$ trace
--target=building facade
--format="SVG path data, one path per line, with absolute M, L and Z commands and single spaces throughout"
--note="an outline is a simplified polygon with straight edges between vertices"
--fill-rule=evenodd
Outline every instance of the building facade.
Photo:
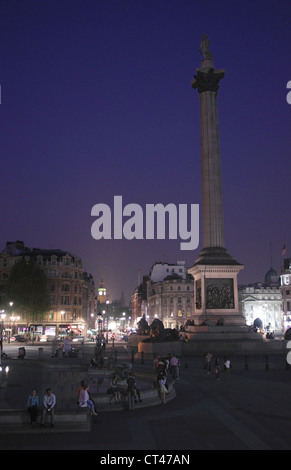
M 284 329 L 285 331 L 291 327 L 291 258 L 287 258 L 284 260 L 284 264 L 281 270 L 281 274 L 280 278 L 281 282 L 282 298 L 282 303 L 283 317 Z
M 66 251 L 60 250 L 29 248 L 25 246 L 23 242 L 19 241 L 15 242 L 7 242 L 6 247 L 0 255 L 0 300 L 1 308 L 7 307 L 8 302 L 13 302 L 13 299 L 7 299 L 5 295 L 5 283 L 14 264 L 21 259 L 32 259 L 46 274 L 48 281 L 48 286 L 50 301 L 50 309 L 46 317 L 41 321 L 33 321 L 25 317 L 24 313 L 18 312 L 19 320 L 15 323 L 14 328 L 15 332 L 20 332 L 26 329 L 33 337 L 43 335 L 52 336 L 65 335 L 69 332 L 75 334 L 87 334 L 87 328 L 91 326 L 92 318 L 96 316 L 95 297 L 96 297 L 93 277 L 84 272 L 81 258 Z
M 275 332 L 275 334 L 279 335 L 283 334 L 284 327 L 283 323 L 282 295 L 282 291 L 280 285 L 280 278 L 272 267 L 267 273 L 264 281 L 246 286 L 239 286 L 239 303 L 242 314 L 244 315 L 248 326 L 253 326 L 257 320 L 257 322 L 262 324 L 262 328 L 266 331 Z
M 161 320 L 166 328 L 179 328 L 188 321 L 195 324 L 194 283 L 193 277 L 187 273 L 187 269 L 184 262 L 177 262 L 176 264 L 160 263 L 155 263 L 150 270 L 149 276 L 145 276 L 142 283 L 136 288 L 132 296 L 132 309 L 134 322 L 138 322 L 144 314 L 149 326 L 156 317 Z M 266 274 L 264 281 L 244 286 L 238 286 L 238 302 L 240 314 L 244 317 L 248 326 L 252 327 L 257 319 L 261 322 L 264 330 L 280 335 L 286 330 L 288 321 L 291 327 L 291 259 L 285 261 L 281 276 L 281 287 L 280 277 L 272 267 Z
M 152 266 L 148 278 L 144 278 L 144 283 L 137 288 L 132 297 L 132 303 L 134 316 L 137 320 L 144 315 L 149 325 L 155 318 L 159 318 L 163 323 L 166 328 L 180 328 L 188 321 L 193 321 L 194 310 L 193 277 L 187 273 L 187 269 L 184 261 L 179 261 L 175 264 L 161 263 L 156 263 Z

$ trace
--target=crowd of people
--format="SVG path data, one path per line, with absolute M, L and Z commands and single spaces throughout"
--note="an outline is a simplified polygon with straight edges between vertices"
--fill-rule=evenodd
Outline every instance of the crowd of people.
M 29 414 L 31 425 L 35 426 L 40 415 L 40 422 L 41 428 L 50 417 L 50 425 L 54 428 L 55 420 L 56 395 L 48 387 L 41 401 L 35 387 L 27 398 L 27 410 Z M 120 384 L 116 375 L 112 376 L 109 389 L 106 391 L 110 395 L 109 403 L 121 404 L 126 409 L 133 410 L 135 404 L 142 401 L 141 396 L 134 373 L 131 370 L 126 378 L 126 383 Z M 159 394 L 162 404 L 166 404 L 166 396 L 168 393 L 169 383 L 179 379 L 180 375 L 180 361 L 174 353 L 166 356 L 157 356 L 154 360 L 154 366 Z M 98 416 L 95 403 L 91 393 L 87 382 L 82 380 L 77 391 L 77 405 L 81 408 L 87 408 L 90 413 L 94 416 Z
M 212 365 L 212 354 L 208 352 L 205 356 L 204 359 L 204 368 L 207 372 L 209 374 L 211 373 Z M 215 357 L 214 364 L 214 371 L 216 380 L 220 380 L 220 372 L 222 368 L 219 357 Z M 225 358 L 223 365 L 224 370 L 225 370 L 228 374 L 232 366 L 229 358 Z
M 154 370 L 157 375 L 157 382 L 158 386 L 159 394 L 162 404 L 166 404 L 166 395 L 168 394 L 170 378 L 172 382 L 180 379 L 180 361 L 174 353 L 169 355 L 162 356 L 157 356 L 154 360 L 153 366 Z
M 140 392 L 137 386 L 135 375 L 131 371 L 127 378 L 125 386 L 120 386 L 117 377 L 114 375 L 110 383 L 110 386 L 107 392 L 110 396 L 109 402 L 111 405 L 114 399 L 115 404 L 121 404 L 125 408 L 130 410 L 134 410 L 134 403 L 142 402 Z

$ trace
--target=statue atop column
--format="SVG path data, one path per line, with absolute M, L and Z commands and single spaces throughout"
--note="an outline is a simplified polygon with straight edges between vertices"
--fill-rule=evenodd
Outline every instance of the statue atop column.
M 219 84 L 220 80 L 224 77 L 224 70 L 215 70 L 213 63 L 213 53 L 209 50 L 210 42 L 206 34 L 202 36 L 199 51 L 203 57 L 201 67 L 196 69 L 197 73 L 194 77 L 192 84 L 193 88 L 198 90 L 199 94 L 205 91 L 213 91 L 217 92 L 219 88 Z
M 207 35 L 203 35 L 202 37 L 200 46 L 199 51 L 201 54 L 204 60 L 213 60 L 213 56 L 211 52 L 209 50 L 210 42 Z

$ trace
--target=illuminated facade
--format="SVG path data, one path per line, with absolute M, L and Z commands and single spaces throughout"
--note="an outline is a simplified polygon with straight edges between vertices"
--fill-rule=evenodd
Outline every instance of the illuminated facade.
M 0 287 L 1 291 L 0 300 L 3 309 L 7 302 L 14 300 L 5 298 L 5 282 L 7 281 L 10 271 L 16 262 L 21 259 L 32 259 L 45 273 L 47 277 L 50 300 L 50 309 L 45 320 L 37 322 L 28 320 L 19 312 L 21 317 L 19 321 L 15 326 L 16 332 L 28 326 L 31 334 L 35 336 L 39 336 L 43 335 L 54 336 L 65 334 L 70 331 L 76 334 L 86 334 L 88 327 L 92 321 L 92 317 L 96 314 L 95 299 L 95 289 L 93 277 L 84 272 L 81 258 L 63 250 L 38 249 L 25 247 L 23 242 L 18 241 L 13 243 L 7 242 L 6 247 L 0 255 Z
M 107 299 L 107 292 L 104 283 L 103 279 L 102 279 L 98 288 L 97 297 L 98 302 L 101 303 L 105 303 Z
M 284 328 L 285 330 L 291 327 L 291 258 L 286 258 L 284 261 L 284 266 L 282 267 L 280 279 L 281 280 L 282 300 L 284 316 Z
M 187 273 L 187 269 L 184 262 L 178 260 L 177 264 L 157 263 L 151 268 L 149 279 L 147 282 L 147 308 L 146 319 L 150 325 L 155 318 L 160 318 L 166 328 L 179 328 L 184 325 L 188 321 L 192 321 L 194 313 L 193 277 Z
M 253 326 L 256 319 L 260 320 L 265 331 L 275 332 L 275 334 L 280 335 L 283 333 L 283 321 L 282 298 L 282 291 L 280 285 L 280 278 L 272 267 L 266 274 L 264 283 L 256 283 L 251 285 L 239 287 L 239 303 L 241 311 L 245 318 L 247 326 Z

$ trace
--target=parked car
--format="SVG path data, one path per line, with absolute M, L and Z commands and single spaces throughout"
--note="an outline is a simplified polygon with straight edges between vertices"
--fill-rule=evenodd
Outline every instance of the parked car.
M 13 335 L 12 337 L 11 335 L 10 341 L 13 342 L 13 341 L 18 342 L 25 342 L 26 340 L 24 336 L 22 335 Z
M 83 343 L 84 341 L 84 337 L 82 336 L 77 336 L 73 338 L 72 341 L 72 342 L 76 342 L 74 343 L 78 342 Z

